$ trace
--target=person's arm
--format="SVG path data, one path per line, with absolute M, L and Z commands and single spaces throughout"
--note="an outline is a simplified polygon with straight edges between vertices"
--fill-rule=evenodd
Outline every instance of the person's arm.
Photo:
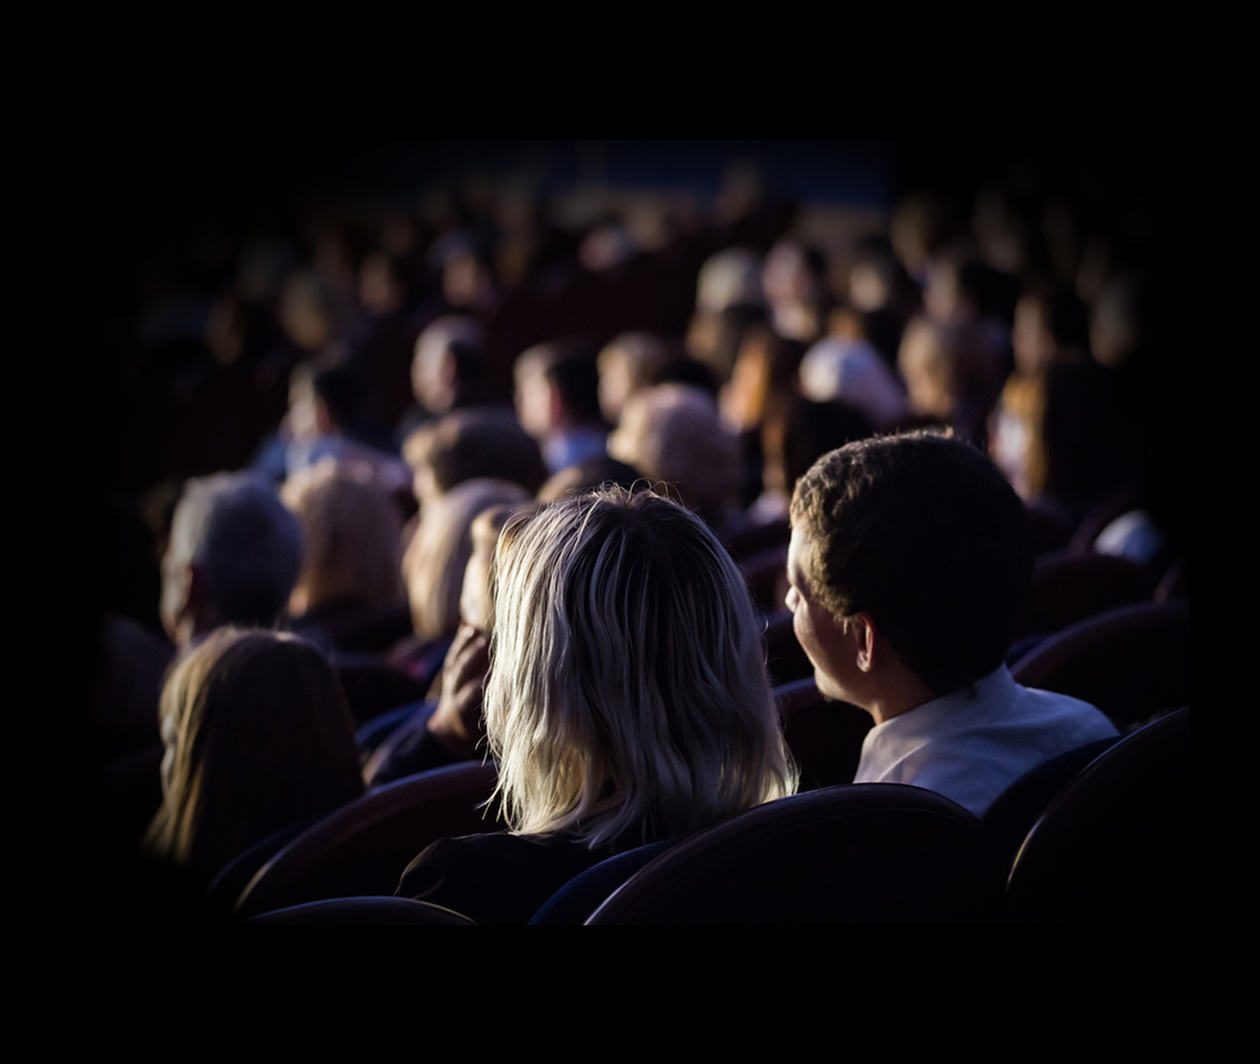
M 484 682 L 489 664 L 489 641 L 485 634 L 464 623 L 460 628 L 448 652 L 442 673 L 442 688 L 437 707 L 427 724 L 428 737 L 446 751 L 452 761 L 473 759 L 478 756 L 477 745 L 483 736 L 482 709 Z

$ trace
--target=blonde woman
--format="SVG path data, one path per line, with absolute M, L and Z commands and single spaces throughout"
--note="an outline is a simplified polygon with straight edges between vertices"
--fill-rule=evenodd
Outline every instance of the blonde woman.
M 652 841 L 679 839 L 796 789 L 796 779 L 765 674 L 760 625 L 741 574 L 712 533 L 695 514 L 651 492 L 609 488 L 560 500 L 508 521 L 496 547 L 493 581 L 494 626 L 483 706 L 489 753 L 500 762 L 499 798 L 512 831 L 441 841 L 428 848 L 407 868 L 397 893 L 446 905 L 483 923 L 523 923 L 565 880 L 611 854 Z
M 401 572 L 402 517 L 398 507 L 366 466 L 328 458 L 289 477 L 281 491 L 281 500 L 301 524 L 304 547 L 302 567 L 289 601 L 289 614 L 303 631 L 326 630 L 336 645 L 338 632 L 352 631 L 354 622 L 382 616 L 388 608 L 406 604 Z

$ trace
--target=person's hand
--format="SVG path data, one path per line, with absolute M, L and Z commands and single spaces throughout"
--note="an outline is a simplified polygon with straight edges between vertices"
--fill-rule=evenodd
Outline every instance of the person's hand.
M 471 759 L 476 756 L 476 745 L 484 733 L 482 725 L 482 706 L 484 682 L 489 665 L 489 641 L 486 635 L 466 623 L 462 623 L 445 659 L 438 705 L 426 726 L 447 751 L 462 758 Z

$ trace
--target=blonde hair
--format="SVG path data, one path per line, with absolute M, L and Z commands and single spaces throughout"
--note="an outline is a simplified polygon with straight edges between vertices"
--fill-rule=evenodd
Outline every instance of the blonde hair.
M 226 627 L 215 630 L 177 661 L 163 686 L 158 713 L 172 746 L 164 767 L 164 801 L 146 836 L 146 844 L 161 856 L 209 876 L 252 844 L 289 825 L 330 812 L 363 793 L 352 717 L 333 671 L 318 650 L 291 634 Z
M 471 525 L 482 511 L 497 504 L 517 505 L 531 501 L 529 493 L 519 485 L 507 481 L 481 478 L 463 482 L 425 505 L 419 524 L 403 558 L 403 570 L 415 633 L 423 640 L 436 640 L 452 636 L 458 628 L 460 617 L 459 605 L 465 571 L 472 552 Z
M 401 600 L 404 593 L 400 572 L 401 515 L 387 492 L 374 481 L 369 469 L 329 457 L 289 477 L 281 491 L 282 502 L 298 517 L 306 547 L 302 567 L 292 597 L 294 606 L 303 612 L 335 599 L 352 597 L 368 604 L 385 605 Z
M 484 706 L 489 747 L 500 764 L 498 792 L 513 831 L 523 834 L 570 833 L 590 847 L 681 838 L 797 788 L 796 770 L 787 752 L 765 671 L 760 625 L 743 578 L 723 547 L 695 514 L 655 493 L 611 487 L 558 501 L 510 520 L 500 536 L 492 579 L 496 617 Z

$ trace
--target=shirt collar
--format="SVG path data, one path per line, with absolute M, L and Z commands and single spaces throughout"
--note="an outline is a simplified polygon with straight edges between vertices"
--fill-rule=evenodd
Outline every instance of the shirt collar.
M 955 718 L 971 709 L 1006 704 L 1017 685 L 1005 663 L 972 684 L 922 704 L 874 727 L 870 732 L 891 737 L 911 737 L 927 732 L 935 732 L 939 723 L 948 718 Z

